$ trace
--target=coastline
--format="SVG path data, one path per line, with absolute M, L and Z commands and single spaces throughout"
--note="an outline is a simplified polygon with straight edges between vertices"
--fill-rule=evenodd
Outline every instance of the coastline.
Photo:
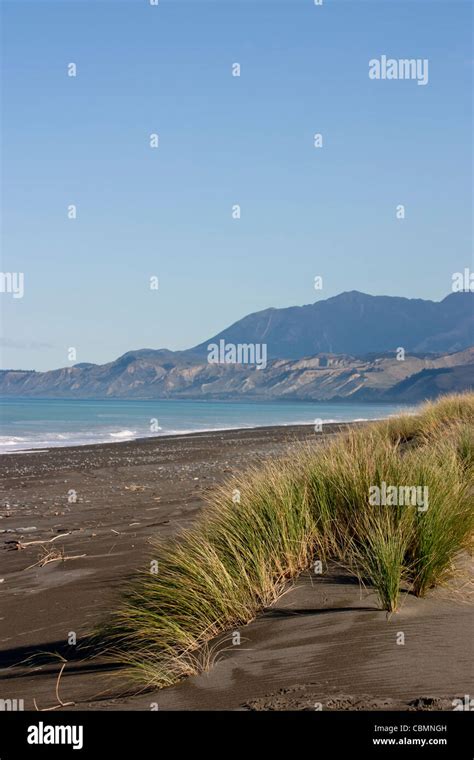
M 0 455 L 33 451 L 134 441 L 204 433 L 286 427 L 311 427 L 316 421 L 323 426 L 356 422 L 366 422 L 387 418 L 400 413 L 416 413 L 417 405 L 339 403 L 268 401 L 264 403 L 236 401 L 217 403 L 202 400 L 167 400 L 169 404 L 159 401 L 155 407 L 142 400 L 123 400 L 77 399 L 73 400 L 27 399 L 22 406 L 17 398 L 2 406 L 2 419 L 0 441 Z
M 314 422 L 309 423 L 293 423 L 270 425 L 258 425 L 238 427 L 207 428 L 199 430 L 178 430 L 160 435 L 121 437 L 118 433 L 114 440 L 91 442 L 86 442 L 78 444 L 52 445 L 46 445 L 41 448 L 29 448 L 6 451 L 0 451 L 0 455 L 26 454 L 43 453 L 59 449 L 81 449 L 85 447 L 107 446 L 128 443 L 135 443 L 140 444 L 150 441 L 166 440 L 181 436 L 194 436 L 207 434 L 261 430 L 272 430 L 281 428 L 306 429 L 314 427 Z M 322 424 L 330 432 L 328 426 L 337 425 L 345 425 L 375 421 L 382 418 L 362 418 L 351 421 L 340 421 L 330 420 Z
M 68 661 L 61 678 L 61 698 L 74 703 L 73 709 L 150 709 L 150 702 L 158 701 L 161 709 L 310 709 L 318 694 L 339 709 L 451 709 L 451 699 L 470 691 L 470 653 L 464 639 L 471 612 L 462 593 L 452 598 L 441 589 L 423 601 L 407 598 L 387 626 L 386 613 L 376 607 L 374 596 L 336 566 L 323 584 L 306 573 L 273 608 L 242 629 L 243 650 L 225 653 L 225 641 L 213 669 L 154 694 L 118 695 L 116 674 L 106 662 L 86 660 L 80 645 L 113 606 L 125 580 L 143 565 L 150 553 L 150 536 L 172 537 L 192 525 L 202 510 L 206 493 L 233 473 L 271 459 L 303 441 L 324 440 L 347 426 L 336 424 L 316 434 L 311 426 L 288 426 L 201 433 L 13 454 L 0 460 L 5 495 L 0 506 L 1 598 L 0 659 L 5 666 L 0 673 L 4 698 L 23 698 L 27 709 L 54 705 L 59 661 L 37 661 L 40 652 L 54 652 Z M 40 559 L 51 546 L 64 551 L 64 560 L 41 565 Z M 407 632 L 408 646 L 397 647 L 394 639 L 400 627 Z M 72 647 L 66 640 L 73 631 L 78 643 Z M 71 491 L 76 492 L 76 502 L 67 500 Z M 388 674 L 382 683 L 380 669 Z M 29 666 L 19 664 L 32 657 Z
M 0 452 L 0 474 L 3 466 L 2 455 L 8 455 L 9 459 L 16 455 L 22 455 L 51 454 L 61 452 L 77 453 L 83 451 L 109 452 L 109 448 L 115 452 L 121 446 L 124 451 L 129 447 L 153 447 L 160 443 L 172 442 L 178 439 L 188 439 L 229 434 L 249 434 L 262 432 L 265 436 L 275 434 L 275 441 L 280 440 L 280 434 L 287 432 L 292 437 L 298 438 L 302 435 L 309 434 L 311 438 L 315 435 L 326 435 L 334 433 L 348 426 L 360 424 L 370 424 L 378 419 L 364 419 L 349 421 L 330 421 L 323 424 L 324 430 L 320 433 L 314 433 L 314 422 L 308 423 L 291 423 L 279 425 L 257 425 L 250 427 L 234 427 L 167 433 L 169 434 L 144 436 L 122 440 L 116 439 L 111 441 L 87 443 L 74 445 L 46 446 L 40 449 L 32 448 L 6 452 Z

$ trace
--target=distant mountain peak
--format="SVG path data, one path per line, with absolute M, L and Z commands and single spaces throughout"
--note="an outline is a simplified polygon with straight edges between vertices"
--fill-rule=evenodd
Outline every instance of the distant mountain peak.
M 203 356 L 209 343 L 223 339 L 231 343 L 267 343 L 269 358 L 295 359 L 325 352 L 354 355 L 365 355 L 372 352 L 394 351 L 399 346 L 410 352 L 445 352 L 462 350 L 474 342 L 473 293 L 451 294 L 440 302 L 394 296 L 373 296 L 353 289 L 306 306 L 267 309 L 248 315 L 191 350 L 193 354 Z

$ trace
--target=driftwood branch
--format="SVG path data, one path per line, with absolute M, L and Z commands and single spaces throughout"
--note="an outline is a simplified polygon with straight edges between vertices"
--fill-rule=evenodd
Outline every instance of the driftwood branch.
M 60 681 L 64 668 L 66 667 L 67 661 L 64 660 L 57 678 L 55 691 L 56 697 L 58 704 L 50 707 L 44 708 L 39 708 L 36 701 L 36 698 L 33 698 L 33 702 L 36 710 L 39 711 L 52 711 L 64 707 L 73 706 L 76 704 L 73 702 L 63 702 L 59 695 L 59 689 Z
M 48 540 L 43 539 L 41 540 L 30 541 L 28 542 L 16 541 L 16 547 L 19 551 L 29 546 L 34 545 L 51 543 L 59 539 L 71 534 L 71 531 L 63 534 L 59 534 Z

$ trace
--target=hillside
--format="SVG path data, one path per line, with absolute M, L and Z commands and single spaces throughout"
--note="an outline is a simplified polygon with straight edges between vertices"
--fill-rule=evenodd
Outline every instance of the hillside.
M 381 296 L 371 296 L 354 291 L 307 306 L 267 310 L 247 316 L 198 346 L 185 351 L 143 349 L 128 352 L 114 361 L 100 366 L 86 362 L 45 372 L 6 370 L 0 372 L 0 394 L 6 396 L 65 397 L 76 398 L 229 398 L 323 400 L 356 398 L 360 400 L 421 400 L 445 392 L 472 389 L 474 328 L 474 293 L 451 294 L 440 302 Z M 248 364 L 208 363 L 208 345 L 222 340 L 227 344 L 265 344 L 268 352 L 268 366 L 259 370 Z M 395 359 L 397 347 L 403 347 L 406 353 L 404 362 Z

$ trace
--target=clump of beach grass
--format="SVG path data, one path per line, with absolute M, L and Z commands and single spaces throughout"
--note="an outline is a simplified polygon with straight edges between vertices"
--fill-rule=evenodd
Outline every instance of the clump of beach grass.
M 417 482 L 427 486 L 429 494 L 429 505 L 425 511 L 415 510 L 413 535 L 409 546 L 405 563 L 409 570 L 413 593 L 417 596 L 423 596 L 427 590 L 442 583 L 453 570 L 453 564 L 461 551 L 469 548 L 474 530 L 472 448 L 468 452 L 466 448 L 469 432 L 466 425 L 458 425 L 450 429 L 446 428 L 444 437 L 425 444 L 421 452 L 411 452 L 407 456 L 416 470 Z
M 277 599 L 290 579 L 295 577 L 311 563 L 316 543 L 316 524 L 306 485 L 298 468 L 282 463 L 273 463 L 261 470 L 248 471 L 239 489 L 222 487 L 215 492 L 203 520 L 194 529 L 183 532 L 178 539 L 167 543 L 154 542 L 151 564 L 158 572 L 145 570 L 130 585 L 125 594 L 123 603 L 114 618 L 113 633 L 119 648 L 126 660 L 157 675 L 155 685 L 162 685 L 172 681 L 176 674 L 184 675 L 193 669 L 198 649 L 231 626 L 248 623 L 262 609 Z M 232 493 L 239 490 L 239 501 L 233 501 Z
M 339 561 L 374 588 L 382 608 L 392 613 L 397 609 L 402 583 L 418 597 L 447 577 L 457 556 L 471 544 L 474 527 L 474 512 L 472 508 L 474 394 L 459 394 L 428 404 L 416 415 L 404 415 L 339 434 L 323 445 L 302 445 L 286 457 L 249 470 L 219 486 L 208 498 L 208 503 L 198 524 L 172 541 L 154 541 L 149 566 L 129 582 L 119 606 L 104 629 L 111 652 L 131 668 L 131 674 L 144 684 L 162 687 L 206 668 L 216 636 L 249 622 L 266 607 L 273 603 L 300 573 L 310 567 L 316 556 Z M 426 489 L 427 503 L 384 505 L 370 503 L 370 489 L 385 484 Z

